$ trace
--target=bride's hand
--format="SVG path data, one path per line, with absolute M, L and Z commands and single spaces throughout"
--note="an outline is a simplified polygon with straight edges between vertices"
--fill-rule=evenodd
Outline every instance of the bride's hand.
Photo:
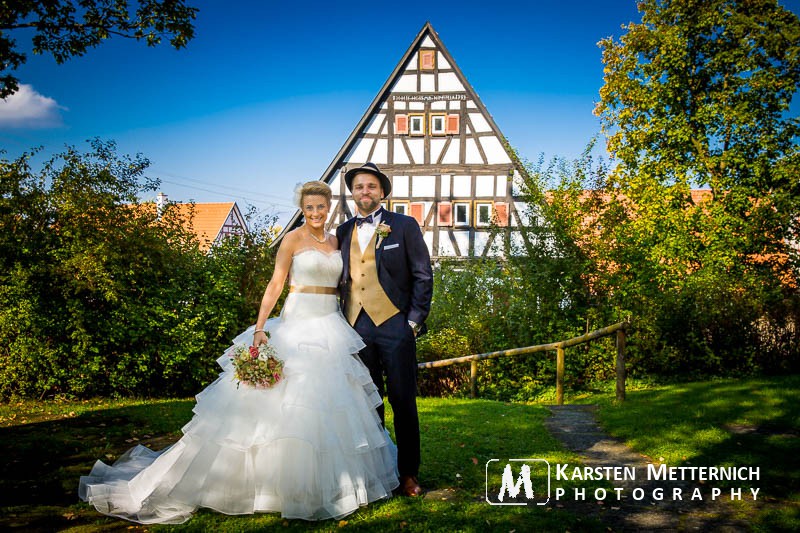
M 257 347 L 268 342 L 268 338 L 264 332 L 262 331 L 258 331 L 254 333 L 253 344 L 253 346 Z

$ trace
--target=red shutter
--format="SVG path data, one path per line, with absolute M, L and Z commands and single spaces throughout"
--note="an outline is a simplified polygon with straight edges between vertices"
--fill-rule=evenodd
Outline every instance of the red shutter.
M 423 225 L 424 203 L 420 202 L 411 202 L 409 208 L 409 215 L 415 219 L 421 227 Z
M 420 50 L 420 70 L 433 70 L 435 67 L 435 50 Z
M 395 115 L 395 134 L 409 134 L 409 126 L 408 115 L 404 114 Z
M 452 210 L 452 206 L 451 202 L 439 202 L 438 207 L 438 226 L 452 226 L 453 222 Z
M 458 134 L 459 132 L 460 120 L 460 116 L 457 114 L 449 114 L 446 118 L 446 129 L 445 134 Z
M 508 204 L 504 202 L 495 202 L 494 207 L 497 218 L 497 224 L 502 227 L 505 227 L 509 225 Z

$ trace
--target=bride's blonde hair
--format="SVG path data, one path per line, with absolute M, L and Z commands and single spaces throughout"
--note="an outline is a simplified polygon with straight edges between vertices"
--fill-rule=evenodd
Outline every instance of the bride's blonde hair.
M 326 201 L 330 206 L 332 195 L 332 189 L 325 183 L 318 180 L 314 180 L 302 184 L 298 184 L 295 189 L 295 204 L 302 209 L 303 198 L 308 195 L 317 195 L 325 197 Z

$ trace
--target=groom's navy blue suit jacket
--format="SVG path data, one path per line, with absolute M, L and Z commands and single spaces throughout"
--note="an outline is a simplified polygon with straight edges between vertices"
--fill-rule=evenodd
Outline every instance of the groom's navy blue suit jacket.
M 381 223 L 390 226 L 391 231 L 376 249 L 376 263 L 379 281 L 385 293 L 396 307 L 405 314 L 407 319 L 419 324 L 425 330 L 424 324 L 429 312 L 433 286 L 432 268 L 429 253 L 418 224 L 415 218 L 381 209 Z M 355 226 L 355 217 L 336 228 L 336 234 L 342 254 L 343 270 L 340 286 L 344 309 L 346 307 L 346 299 L 349 295 L 350 283 L 350 254 L 352 234 Z

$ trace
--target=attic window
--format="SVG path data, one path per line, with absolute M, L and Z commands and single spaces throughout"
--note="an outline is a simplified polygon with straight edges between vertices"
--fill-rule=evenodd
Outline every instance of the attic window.
M 445 114 L 430 114 L 430 129 L 431 135 L 445 135 Z
M 424 135 L 425 133 L 424 114 L 409 114 L 409 133 L 412 135 Z
M 434 70 L 436 66 L 436 50 L 430 49 L 426 50 L 419 50 L 419 70 Z

